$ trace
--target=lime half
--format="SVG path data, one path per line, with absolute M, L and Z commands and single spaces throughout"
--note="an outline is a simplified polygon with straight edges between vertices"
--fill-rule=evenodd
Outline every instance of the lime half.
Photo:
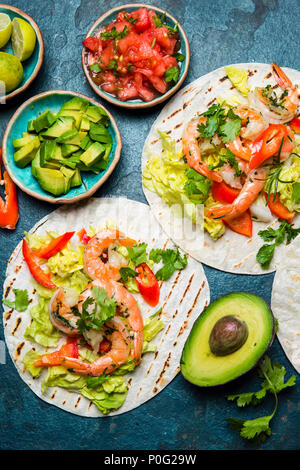
M 15 56 L 21 61 L 27 60 L 32 54 L 34 50 L 36 42 L 36 34 L 34 28 L 26 21 L 20 18 L 15 17 L 12 22 L 12 45 Z
M 0 48 L 4 47 L 5 45 L 9 40 L 11 36 L 12 30 L 12 23 L 10 18 L 7 14 L 3 13 L 0 13 Z
M 12 54 L 0 51 L 0 90 L 3 90 L 5 94 L 9 93 L 18 87 L 21 82 L 23 78 L 23 67 L 21 61 L 17 57 Z M 4 91 L 3 89 L 4 85 Z

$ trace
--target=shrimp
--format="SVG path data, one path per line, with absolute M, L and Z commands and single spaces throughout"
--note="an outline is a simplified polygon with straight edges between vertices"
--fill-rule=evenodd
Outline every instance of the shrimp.
M 91 364 L 72 358 L 63 358 L 63 366 L 74 369 L 78 374 L 89 374 L 94 376 L 98 376 L 104 373 L 107 374 L 113 371 L 129 359 L 133 360 L 136 365 L 140 362 L 143 342 L 143 319 L 135 297 L 121 284 L 113 280 L 101 280 L 97 279 L 88 285 L 86 289 L 80 295 L 78 301 L 78 306 L 79 312 L 82 311 L 83 304 L 88 297 L 93 297 L 92 291 L 92 287 L 104 288 L 110 298 L 114 298 L 117 303 L 118 312 L 113 318 L 107 321 L 102 332 L 104 336 L 111 341 L 111 349 Z
M 128 262 L 123 256 L 116 252 L 118 244 L 125 246 L 132 246 L 136 242 L 130 238 L 126 238 L 122 233 L 117 230 L 108 229 L 104 229 L 99 232 L 90 240 L 85 248 L 83 258 L 84 268 L 87 275 L 92 279 L 112 279 L 116 280 L 120 279 L 119 269 L 123 266 L 127 266 Z
M 228 143 L 227 146 L 232 153 L 238 157 L 246 161 L 250 160 L 252 152 L 250 143 L 267 127 L 266 123 L 261 114 L 248 106 L 242 106 L 234 109 L 234 113 L 241 118 L 241 130 L 239 135 L 235 139 L 235 140 Z
M 251 105 L 261 112 L 267 122 L 273 124 L 283 124 L 291 121 L 296 114 L 299 102 L 299 91 L 279 66 L 272 62 L 272 72 L 275 79 L 283 92 L 280 96 L 276 94 L 270 85 L 263 88 L 256 87 L 254 91 L 249 94 L 249 100 Z
M 199 173 L 211 180 L 221 182 L 223 178 L 217 172 L 211 171 L 206 163 L 202 161 L 201 156 L 201 152 L 200 148 L 198 144 L 198 133 L 197 128 L 199 124 L 206 121 L 206 117 L 200 117 L 200 118 L 191 120 L 187 125 L 184 131 L 182 138 L 183 147 L 183 151 L 186 157 L 188 165 Z
M 265 179 L 267 175 L 267 171 L 266 167 L 261 167 L 255 170 L 252 170 L 248 173 L 247 178 L 240 192 L 232 204 L 217 206 L 206 210 L 206 215 L 211 218 L 221 218 L 228 221 L 233 219 L 239 216 L 248 210 L 251 205 L 256 199 L 259 194 L 262 190 L 265 184 Z
M 79 334 L 77 326 L 77 321 L 78 317 L 74 313 L 74 309 L 77 305 L 78 299 L 78 293 L 74 289 L 67 287 L 59 287 L 53 294 L 50 300 L 48 309 L 49 313 L 49 317 L 54 327 L 66 334 L 70 336 L 75 336 Z

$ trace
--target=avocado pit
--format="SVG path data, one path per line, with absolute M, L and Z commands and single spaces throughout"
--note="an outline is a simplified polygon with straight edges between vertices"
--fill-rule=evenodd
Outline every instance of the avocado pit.
M 209 343 L 210 349 L 213 354 L 217 356 L 225 356 L 234 352 L 241 348 L 247 339 L 248 335 L 248 329 L 247 324 L 239 319 L 235 316 L 231 315 L 226 315 L 219 319 L 215 324 L 211 332 L 209 339 Z

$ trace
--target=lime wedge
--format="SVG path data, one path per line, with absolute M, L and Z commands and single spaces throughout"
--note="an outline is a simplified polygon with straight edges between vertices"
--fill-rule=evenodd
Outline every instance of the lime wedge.
M 15 17 L 12 22 L 12 45 L 15 56 L 21 61 L 27 60 L 32 54 L 34 50 L 36 42 L 36 34 L 34 28 L 26 21 L 20 18 Z
M 4 46 L 9 40 L 11 36 L 12 30 L 12 23 L 10 18 L 7 14 L 3 13 L 0 13 L 0 48 L 4 47 Z

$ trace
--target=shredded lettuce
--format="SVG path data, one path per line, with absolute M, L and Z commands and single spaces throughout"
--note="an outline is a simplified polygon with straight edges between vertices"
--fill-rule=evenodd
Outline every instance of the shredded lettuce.
M 195 224 L 202 224 L 201 210 L 200 212 L 197 204 L 202 204 L 207 195 L 203 193 L 203 198 L 196 201 L 194 194 L 188 194 L 186 189 L 189 179 L 186 173 L 189 167 L 185 162 L 183 158 L 182 150 L 176 150 L 175 143 L 168 135 L 162 132 L 158 131 L 162 142 L 163 152 L 157 155 L 153 153 L 148 161 L 142 175 L 143 184 L 149 190 L 156 193 L 161 197 L 162 201 L 171 206 L 173 214 L 177 217 L 188 216 Z
M 58 341 L 61 336 L 60 332 L 53 326 L 50 320 L 48 310 L 48 306 L 49 300 L 42 297 L 39 297 L 37 304 L 30 309 L 30 314 L 32 318 L 32 322 L 26 329 L 24 335 L 25 339 L 35 342 L 45 347 L 53 347 L 57 346 Z
M 287 159 L 282 166 L 279 178 L 277 189 L 280 195 L 280 201 L 287 207 L 289 211 L 293 211 L 300 212 L 300 200 L 293 198 L 293 194 L 295 183 L 300 183 L 300 158 L 295 155 Z M 294 153 L 300 155 L 300 144 L 294 148 Z M 282 183 L 282 181 L 293 181 L 290 183 Z
M 226 228 L 224 223 L 219 219 L 215 219 L 209 218 L 204 215 L 204 227 L 210 235 L 214 241 L 221 237 L 224 233 Z M 208 198 L 205 203 L 205 208 L 210 208 L 215 206 L 219 204 L 213 199 L 211 192 Z

